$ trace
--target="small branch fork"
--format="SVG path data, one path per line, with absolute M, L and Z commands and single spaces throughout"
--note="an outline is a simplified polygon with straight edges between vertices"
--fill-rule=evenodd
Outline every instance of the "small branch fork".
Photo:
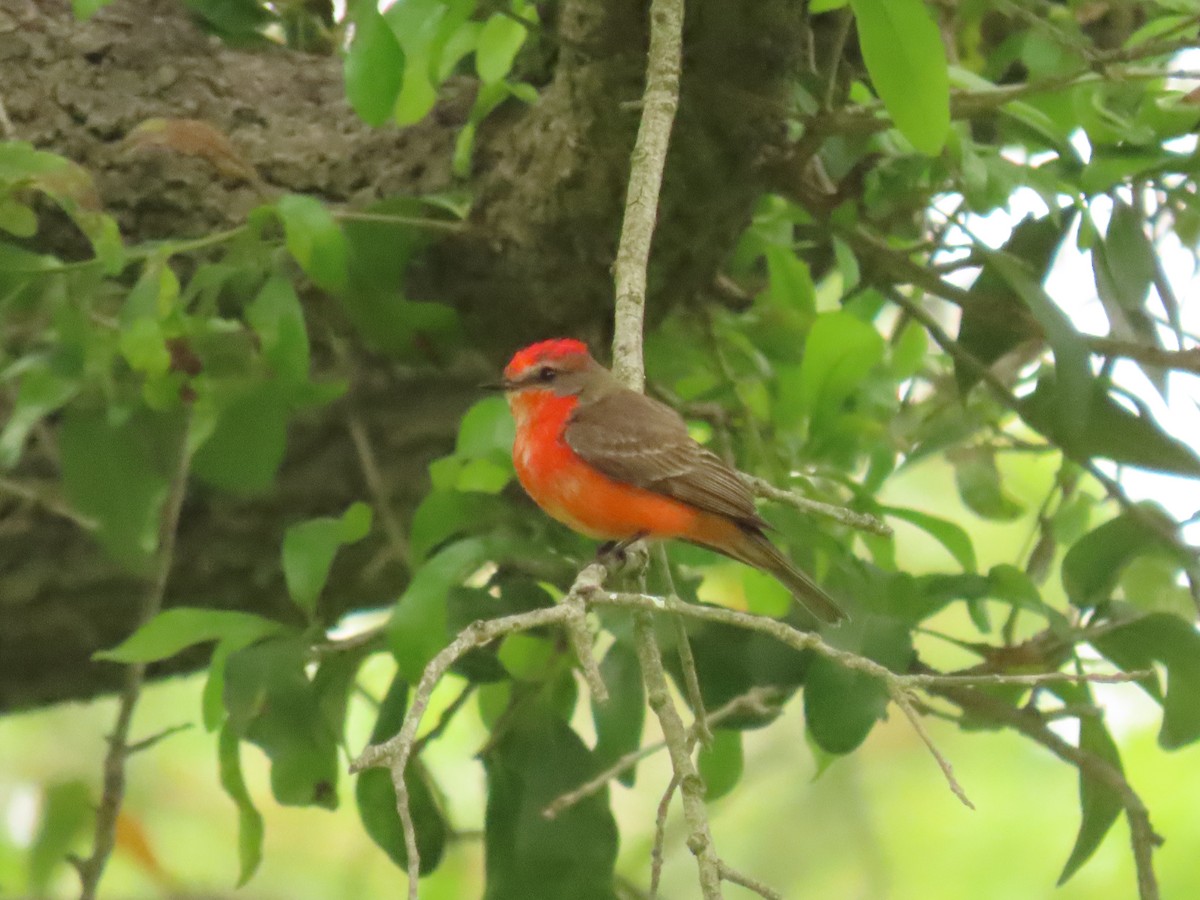
M 698 739 L 696 729 L 685 728 L 655 670 L 662 671 L 662 660 L 653 638 L 653 616 L 667 614 L 733 626 L 766 634 L 795 649 L 816 652 L 848 668 L 879 678 L 934 756 L 952 791 L 967 805 L 971 805 L 950 766 L 922 726 L 909 692 L 919 689 L 976 707 L 985 695 L 967 689 L 974 686 L 1007 684 L 1032 687 L 1055 682 L 1124 682 L 1146 677 L 1146 672 L 1090 673 L 1053 672 L 1021 675 L 981 674 L 896 673 L 872 660 L 827 644 L 818 634 L 798 630 L 785 622 L 736 610 L 690 604 L 647 594 L 610 592 L 603 588 L 604 568 L 596 563 L 582 570 L 569 594 L 555 606 L 495 619 L 478 621 L 466 627 L 427 664 L 399 732 L 387 741 L 367 747 L 351 766 L 352 773 L 376 766 L 389 768 L 408 850 L 409 899 L 417 900 L 419 859 L 404 775 L 417 741 L 417 733 L 435 687 L 456 661 L 470 651 L 507 635 L 553 625 L 569 628 L 579 615 L 601 608 L 626 609 L 637 615 L 639 661 L 646 657 L 644 668 L 649 670 L 648 696 L 663 725 L 664 741 L 630 754 L 593 779 L 553 801 L 543 814 L 554 816 L 602 786 L 643 757 L 666 746 L 679 775 L 673 783 L 681 789 L 690 831 L 688 845 L 698 857 L 705 897 L 720 896 L 720 881 L 750 883 L 716 856 L 703 807 L 703 786 L 690 755 Z M 1141 801 L 1118 773 L 1106 772 L 1094 758 L 1057 738 L 1026 713 L 1010 710 L 1021 721 L 1011 723 L 1068 761 L 1099 773 L 1107 784 L 1119 780 L 1136 835 L 1152 832 Z M 709 723 L 716 723 L 742 710 L 769 707 L 770 694 L 751 693 L 710 714 Z M 596 666 L 589 649 L 581 666 Z M 997 720 L 1009 714 L 988 708 Z

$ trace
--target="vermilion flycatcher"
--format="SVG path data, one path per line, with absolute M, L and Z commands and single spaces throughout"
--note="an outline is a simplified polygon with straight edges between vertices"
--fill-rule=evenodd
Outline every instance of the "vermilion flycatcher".
M 728 465 L 691 438 L 684 421 L 675 410 L 646 395 L 625 388 L 591 356 L 585 344 L 572 338 L 543 341 L 517 352 L 504 371 L 503 388 L 516 421 L 514 465 L 522 486 L 545 512 L 571 528 L 590 537 L 627 543 L 641 538 L 680 539 L 704 546 L 773 575 L 811 612 L 829 623 L 846 617 L 826 593 L 776 548 L 763 533 L 768 524 L 758 515 L 750 491 Z

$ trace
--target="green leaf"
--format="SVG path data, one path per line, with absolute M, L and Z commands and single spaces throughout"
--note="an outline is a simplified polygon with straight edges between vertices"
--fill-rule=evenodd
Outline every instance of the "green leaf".
M 497 542 L 480 538 L 468 538 L 445 547 L 416 570 L 408 587 L 398 601 L 389 628 L 389 641 L 400 670 L 406 678 L 415 683 L 426 665 L 448 642 L 446 603 L 448 593 L 452 587 L 460 584 L 486 562 L 496 558 Z
M 849 3 L 849 0 L 811 0 L 808 9 L 809 13 L 813 15 L 828 12 L 846 7 Z
M 844 405 L 855 393 L 869 373 L 883 359 L 884 341 L 875 329 L 856 317 L 841 311 L 819 315 L 814 323 L 806 341 L 797 394 L 793 397 L 787 383 L 781 386 L 780 411 L 784 414 L 789 406 L 802 414 L 807 413 L 811 420 L 810 432 L 816 439 L 831 432 L 838 417 L 845 413 Z
M 383 15 L 403 49 L 406 57 L 402 84 L 393 112 L 397 124 L 402 126 L 415 123 L 424 117 L 435 104 L 437 93 L 433 79 L 435 72 L 438 49 L 436 45 L 442 19 L 448 11 L 444 0 L 400 0 L 387 8 Z
M 120 350 L 131 368 L 148 376 L 161 376 L 167 372 L 171 364 L 171 357 L 162 328 L 157 320 L 148 318 L 137 318 L 127 327 L 122 330 L 119 341 Z
M 280 384 L 266 381 L 231 385 L 222 389 L 216 400 L 218 409 L 215 427 L 196 452 L 192 462 L 192 470 L 198 477 L 219 488 L 241 494 L 264 492 L 272 486 L 284 456 L 287 424 L 292 403 Z
M 334 810 L 337 805 L 338 754 L 337 737 L 321 710 L 318 697 L 306 673 L 308 658 L 308 641 L 301 635 L 286 635 L 248 647 L 230 655 L 227 663 L 224 696 L 229 715 L 228 724 L 239 736 L 259 746 L 271 760 L 271 785 L 274 796 L 283 805 L 315 805 Z
M 702 698 L 705 708 L 712 711 L 756 687 L 772 687 L 782 695 L 788 695 L 806 680 L 811 655 L 799 652 L 766 635 L 748 632 L 738 627 L 708 624 L 702 627 L 689 626 L 689 637 Z M 754 711 L 732 717 L 721 723 L 723 728 L 757 728 L 774 720 L 779 713 Z M 664 653 L 664 662 L 677 686 L 685 683 L 678 652 Z M 666 636 L 660 633 L 660 641 L 666 644 Z
M 226 666 L 230 656 L 266 637 L 294 633 L 291 628 L 263 619 L 264 626 L 260 628 L 249 627 L 228 629 L 217 641 L 209 661 L 208 675 L 203 688 L 201 701 L 202 719 L 206 730 L 212 732 L 221 727 L 225 720 L 224 690 Z
M 499 81 L 508 75 L 517 53 L 525 41 L 528 31 L 526 26 L 498 13 L 494 13 L 487 20 L 478 36 L 476 50 L 476 70 L 484 85 Z
M 344 76 L 347 98 L 358 115 L 371 126 L 381 126 L 390 118 L 403 82 L 405 67 L 405 55 L 394 33 L 381 14 L 376 3 L 358 2 L 353 9 L 354 38 L 347 52 L 344 63 Z
M 891 371 L 896 381 L 900 382 L 912 377 L 920 370 L 926 359 L 929 344 L 928 335 L 924 327 L 915 321 L 909 321 L 891 347 Z
M 467 531 L 480 532 L 489 530 L 508 514 L 508 504 L 492 496 L 474 492 L 465 493 L 455 490 L 435 490 L 426 495 L 413 514 L 409 534 L 410 552 L 414 563 L 421 563 L 432 550 L 450 538 Z
M 1026 344 L 1041 346 L 1044 340 L 1043 328 L 988 256 L 978 277 L 969 290 L 970 302 L 963 306 L 957 340 L 960 347 L 985 366 L 990 366 L 1012 351 Z M 1003 254 L 1023 260 L 1030 269 L 1044 277 L 1066 234 L 1070 216 L 1061 222 L 1047 216 L 1039 219 L 1027 217 L 1018 222 L 1002 249 Z M 955 360 L 955 374 L 960 392 L 965 395 L 978 380 L 977 372 Z
M 1133 207 L 1119 200 L 1114 205 L 1105 240 L 1105 256 L 1117 298 L 1127 310 L 1140 310 L 1156 272 L 1157 266 L 1155 251 L 1146 235 L 1144 219 Z
M 628 643 L 619 640 L 610 647 L 600 665 L 600 673 L 610 695 L 608 703 L 592 703 L 592 715 L 597 737 L 593 754 L 600 769 L 611 767 L 620 757 L 639 749 L 645 718 L 645 706 L 644 687 L 636 653 Z M 631 767 L 618 777 L 625 786 L 632 786 L 636 776 L 636 767 Z
M 515 423 L 504 398 L 497 396 L 483 399 L 472 405 L 464 415 L 459 427 L 456 448 L 457 454 L 468 457 L 486 457 L 498 451 L 506 455 L 510 453 L 515 439 Z
M 1059 411 L 1063 399 L 1055 377 L 1048 374 L 1040 379 L 1036 390 L 1023 400 L 1018 412 L 1028 424 L 1058 444 L 1073 459 L 1102 458 L 1147 469 L 1195 477 L 1200 475 L 1200 458 L 1191 446 L 1165 433 L 1148 414 L 1136 414 L 1120 404 L 1109 394 L 1107 385 L 1099 379 L 1093 381 L 1085 426 L 1081 432 L 1065 430 Z
M 1087 431 L 1092 415 L 1091 405 L 1095 398 L 1094 381 L 1090 366 L 1090 354 L 1086 344 L 1069 319 L 1042 287 L 1041 274 L 1022 261 L 995 252 L 989 256 L 989 263 L 999 275 L 1024 302 L 1039 323 L 1053 351 L 1055 362 L 1055 389 L 1053 395 L 1053 412 L 1057 432 L 1065 441 L 1077 440 Z
M 1180 582 L 1181 568 L 1179 556 L 1163 550 L 1142 555 L 1130 560 L 1120 575 L 1120 588 L 1125 599 L 1143 612 L 1166 612 L 1190 618 L 1194 615 L 1194 604 L 1189 590 Z
M 889 699 L 886 687 L 877 679 L 862 672 L 848 669 L 824 656 L 816 656 L 809 669 L 804 688 L 805 717 L 808 729 L 816 743 L 828 753 L 848 754 L 860 745 L 886 710 Z M 904 671 L 912 656 L 911 636 L 902 622 L 874 617 L 862 617 L 845 624 L 836 633 L 836 646 L 857 652 L 895 671 Z
M 742 581 L 748 611 L 758 614 L 779 618 L 786 616 L 795 601 L 791 594 L 777 579 L 756 568 L 745 566 L 739 572 Z
M 520 633 L 513 633 L 504 638 L 497 653 L 497 658 L 511 677 L 518 681 L 545 681 L 552 673 L 552 665 L 560 654 L 552 641 L 546 639 Z
M 305 195 L 289 194 L 277 201 L 275 207 L 283 222 L 287 248 L 301 268 L 318 287 L 335 294 L 345 292 L 348 282 L 347 243 L 341 229 L 321 201 Z
M 949 130 L 949 80 L 945 50 L 939 30 L 922 0 L 849 0 L 857 23 L 863 58 L 875 88 L 898 128 L 917 150 L 930 156 L 940 154 Z
M 430 464 L 431 480 L 435 489 L 440 491 L 449 490 L 497 494 L 513 479 L 515 474 L 509 456 L 496 454 L 492 459 L 467 459 L 456 455 L 437 460 Z
M 140 277 L 129 292 L 122 306 L 119 318 L 123 331 L 127 331 L 143 319 L 151 319 L 155 324 L 166 318 L 175 306 L 180 294 L 180 284 L 174 272 L 162 257 L 157 257 L 147 262 Z
M 710 803 L 727 794 L 736 786 L 742 775 L 744 763 L 742 741 L 742 733 L 736 730 L 718 729 L 713 732 L 713 739 L 710 745 L 701 748 L 697 758 L 697 767 L 706 787 L 705 799 Z
M 452 163 L 453 172 L 458 178 L 466 179 L 470 177 L 472 157 L 475 137 L 479 124 L 502 102 L 513 96 L 523 96 L 525 92 L 520 91 L 518 85 L 511 85 L 506 81 L 496 81 L 483 84 L 477 93 L 466 123 L 460 131 L 456 140 Z M 526 101 L 536 100 L 536 91 L 533 98 L 525 97 Z
M 22 373 L 14 405 L 0 435 L 0 467 L 11 468 L 20 459 L 29 431 L 45 416 L 62 406 L 78 393 L 80 386 L 78 378 L 59 373 L 51 365 L 35 364 Z
M 238 818 L 239 888 L 245 885 L 255 873 L 261 861 L 264 836 L 263 818 L 254 805 L 245 783 L 241 768 L 239 736 L 227 727 L 221 730 L 218 740 L 218 757 L 220 782 L 225 792 L 237 806 Z
M 403 292 L 405 274 L 411 258 L 428 244 L 431 230 L 412 225 L 411 220 L 427 219 L 432 211 L 430 203 L 397 196 L 371 206 L 364 212 L 381 217 L 372 221 L 353 220 L 346 222 L 344 232 L 348 241 L 349 289 L 338 298 L 353 323 L 370 346 L 398 358 L 423 362 L 437 361 L 460 341 L 461 324 L 453 307 L 437 303 L 419 303 L 405 299 Z M 440 213 L 433 218 L 445 219 Z
M 146 663 L 170 658 L 190 646 L 211 641 L 225 641 L 243 646 L 284 630 L 282 624 L 251 613 L 229 610 L 177 607 L 159 613 L 117 646 L 94 654 L 93 659 L 125 663 Z
M 1144 505 L 1141 516 L 1125 513 L 1099 526 L 1078 540 L 1067 553 L 1062 562 L 1062 577 L 1063 585 L 1072 604 L 1081 608 L 1091 608 L 1109 599 L 1126 564 L 1135 557 L 1159 548 L 1169 549 L 1160 534 L 1145 521 L 1143 517 L 1158 517 L 1166 528 L 1175 527 L 1157 509 Z
M 981 447 L 969 447 L 947 453 L 947 459 L 953 464 L 956 486 L 965 505 L 983 518 L 1004 521 L 1010 521 L 1020 517 L 1024 511 L 1022 505 L 1010 497 L 1004 490 L 993 450 Z
M 109 4 L 113 0 L 72 0 L 72 9 L 76 18 L 81 20 L 89 18 L 96 12 Z
M 967 531 L 952 521 L 913 509 L 894 507 L 881 507 L 879 512 L 908 522 L 923 530 L 940 543 L 947 550 L 966 572 L 977 572 L 977 562 L 971 538 Z
M 1059 886 L 1067 882 L 1072 876 L 1096 851 L 1123 808 L 1122 798 L 1114 788 L 1086 775 L 1082 767 L 1079 772 L 1081 823 L 1074 847 L 1057 882 Z M 1109 763 L 1119 772 L 1123 771 L 1119 751 L 1102 718 L 1090 715 L 1080 717 L 1079 748 Z M 1086 688 L 1076 692 L 1079 696 L 1076 702 L 1092 704 L 1091 693 Z
M 0 228 L 19 238 L 31 238 L 36 234 L 38 227 L 38 220 L 36 214 L 29 206 L 10 197 L 0 196 Z
M 184 0 L 186 6 L 200 17 L 202 24 L 225 40 L 236 45 L 261 41 L 260 29 L 277 17 L 259 0 Z
M 246 319 L 259 337 L 263 354 L 279 377 L 290 382 L 304 382 L 308 378 L 310 349 L 302 307 L 293 287 L 287 279 L 277 276 L 268 280 L 256 297 L 246 308 Z
M 282 548 L 282 562 L 285 579 L 291 599 L 310 617 L 315 613 L 316 602 L 327 581 L 334 557 L 342 546 L 363 539 L 371 528 L 372 508 L 362 501 L 352 504 L 340 518 L 323 517 L 312 519 L 289 527 L 285 533 Z
M 87 784 L 78 780 L 53 782 L 43 787 L 39 828 L 28 850 L 29 888 L 33 896 L 49 896 L 52 883 L 57 872 L 67 861 L 68 855 L 78 838 L 90 825 L 94 817 L 94 804 Z
M 768 289 L 765 297 L 774 305 L 798 310 L 809 320 L 816 316 L 816 290 L 808 265 L 798 257 L 792 248 L 770 245 L 764 249 L 768 275 Z
M 1200 740 L 1200 635 L 1191 623 L 1171 614 L 1155 613 L 1116 627 L 1091 639 L 1091 643 L 1105 656 L 1125 671 L 1152 670 L 1154 661 L 1164 664 L 1167 674 L 1167 689 L 1165 697 L 1160 695 L 1155 677 L 1137 683 L 1155 699 L 1163 704 L 1163 722 L 1158 739 L 1161 746 L 1167 749 L 1177 749 Z
M 402 870 L 407 868 L 407 852 L 402 825 L 396 805 L 396 796 L 390 773 L 386 769 L 374 768 L 358 774 L 355 792 L 359 816 L 368 835 Z M 428 783 L 428 778 L 418 758 L 411 758 L 404 774 L 422 874 L 434 871 L 444 852 L 448 828 Z M 409 684 L 398 674 L 393 680 L 382 703 L 371 736 L 372 744 L 390 739 L 400 730 L 407 706 Z
M 581 740 L 554 711 L 543 703 L 529 702 L 517 706 L 484 755 L 488 794 L 485 824 L 486 884 L 485 900 L 563 900 L 615 900 L 613 871 L 617 850 L 617 828 L 609 807 L 607 787 L 570 807 L 551 821 L 542 816 L 543 809 L 559 795 L 573 789 L 594 775 L 598 764 Z
M 116 426 L 101 412 L 68 409 L 59 432 L 64 489 L 74 509 L 97 522 L 96 537 L 105 549 L 122 564 L 141 571 L 154 554 L 158 541 L 159 511 L 170 481 L 163 470 L 179 451 L 180 421 L 168 417 L 139 414 Z

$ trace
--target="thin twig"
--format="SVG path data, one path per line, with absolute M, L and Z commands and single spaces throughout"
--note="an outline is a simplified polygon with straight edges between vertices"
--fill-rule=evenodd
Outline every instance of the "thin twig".
M 1164 41 L 1153 41 L 1134 46 L 1096 53 L 1087 68 L 1037 81 L 998 86 L 975 91 L 956 91 L 950 95 L 950 117 L 956 120 L 976 117 L 1026 97 L 1059 92 L 1071 87 L 1109 80 L 1109 76 L 1098 70 L 1106 66 L 1171 55 L 1194 46 L 1194 38 L 1185 37 Z M 892 121 L 881 101 L 844 108 L 832 113 L 820 112 L 806 120 L 806 129 L 819 131 L 825 136 L 836 134 L 846 135 L 875 133 L 892 127 Z M 1122 70 L 1122 77 L 1160 78 L 1167 74 L 1161 70 Z
M 79 513 L 65 503 L 43 491 L 17 480 L 4 476 L 0 476 L 0 491 L 9 493 L 64 519 L 69 521 L 87 531 L 94 531 L 99 526 L 95 520 Z
M 965 806 L 972 810 L 976 808 L 955 777 L 952 766 L 936 746 L 909 698 L 902 689 L 889 689 L 889 694 L 901 709 L 922 741 L 933 756 L 944 776 L 951 790 Z
M 1120 797 L 1129 825 L 1140 900 L 1157 900 L 1159 894 L 1152 859 L 1153 849 L 1163 841 L 1153 830 L 1146 807 L 1140 797 L 1117 768 L 1094 754 L 1070 744 L 1045 725 L 1036 711 L 1013 707 L 985 693 L 955 686 L 938 686 L 933 691 L 964 709 L 1012 727 L 1044 746 L 1057 756 L 1079 769 L 1082 774 L 1110 788 Z
M 837 13 L 839 18 L 833 42 L 829 66 L 829 74 L 825 92 L 823 109 L 830 112 L 834 107 L 835 95 L 838 83 L 837 78 L 842 58 L 845 51 L 848 38 L 854 19 L 852 11 L 848 8 L 844 8 Z
M 457 696 L 443 711 L 434 727 L 417 741 L 414 752 L 420 754 L 426 745 L 438 739 L 445 731 L 454 717 L 466 703 L 474 692 L 476 685 L 472 682 L 467 682 Z
M 839 506 L 809 499 L 796 492 L 779 488 L 764 479 L 744 473 L 738 473 L 741 479 L 757 496 L 784 503 L 805 512 L 826 517 L 851 527 L 883 536 L 891 536 L 894 532 L 890 525 L 874 516 Z
M 1126 358 L 1149 365 L 1162 367 L 1168 369 L 1200 373 L 1200 347 L 1172 350 L 1133 341 L 1122 340 L 1106 337 L 1087 337 L 1086 341 L 1089 349 L 1093 354 Z
M 672 616 L 672 622 L 675 632 L 677 648 L 688 701 L 694 716 L 692 731 L 699 736 L 701 743 L 708 747 L 712 740 L 712 735 L 708 723 L 694 657 L 684 620 L 678 616 Z M 656 556 L 664 578 L 668 596 L 673 602 L 679 599 L 673 580 L 665 547 L 660 541 L 655 547 Z
M 388 555 L 407 565 L 410 561 L 409 542 L 402 525 L 392 507 L 390 493 L 383 478 L 366 426 L 356 411 L 350 410 L 347 414 L 346 423 L 353 442 L 363 478 L 372 497 L 381 522 L 387 535 L 391 551 Z
M 162 730 L 148 737 L 127 746 L 126 751 L 127 757 L 151 748 L 167 738 L 181 732 L 189 730 L 193 727 L 192 723 L 181 723 Z
M 103 792 L 97 809 L 92 854 L 86 859 L 73 859 L 81 880 L 81 900 L 94 900 L 107 862 L 115 847 L 117 821 L 124 798 L 126 783 L 125 765 L 129 755 L 138 745 L 128 743 L 133 716 L 140 695 L 146 668 L 144 663 L 128 664 L 125 673 L 125 682 L 118 703 L 117 719 L 108 741 L 108 747 L 103 766 Z M 160 518 L 158 546 L 155 571 L 138 615 L 139 626 L 154 617 L 162 608 L 174 559 L 178 525 L 186 493 L 191 457 L 185 436 L 180 442 L 178 462 Z
M 582 570 L 576 578 L 568 594 L 562 599 L 561 604 L 567 611 L 565 623 L 568 639 L 577 658 L 593 699 L 600 703 L 608 702 L 609 694 L 592 651 L 593 638 L 587 623 L 584 598 L 600 588 L 607 574 L 605 567 L 599 563 L 593 563 Z
M 414 216 L 347 210 L 339 210 L 332 213 L 335 219 L 341 221 L 354 221 L 410 227 L 454 233 L 461 233 L 470 229 L 467 222 Z
M 615 763 L 575 789 L 561 795 L 544 808 L 543 815 L 551 820 L 565 810 L 599 791 L 642 760 L 666 748 L 666 742 L 661 740 L 622 755 Z M 736 715 L 747 712 L 766 713 L 770 711 L 769 700 L 778 694 L 777 690 L 759 686 L 729 701 L 707 717 L 707 725 L 714 726 Z M 688 745 L 694 747 L 700 738 L 697 723 L 693 723 L 688 735 Z
M 671 779 L 661 798 L 656 811 L 655 830 L 651 854 L 650 899 L 655 900 L 658 895 L 664 858 L 664 852 L 666 825 L 671 802 L 679 785 L 679 775 L 673 774 Z
M 720 861 L 720 873 L 722 880 L 742 886 L 768 900 L 783 900 L 783 895 L 754 878 L 738 871 L 729 866 L 724 861 Z

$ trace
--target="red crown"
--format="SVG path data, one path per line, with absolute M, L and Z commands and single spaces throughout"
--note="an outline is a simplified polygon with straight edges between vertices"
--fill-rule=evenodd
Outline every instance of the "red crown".
M 589 356 L 588 346 L 580 340 L 565 338 L 558 338 L 539 342 L 519 350 L 512 358 L 505 370 L 506 377 L 513 377 L 518 373 L 545 361 L 556 360 L 578 355 Z

